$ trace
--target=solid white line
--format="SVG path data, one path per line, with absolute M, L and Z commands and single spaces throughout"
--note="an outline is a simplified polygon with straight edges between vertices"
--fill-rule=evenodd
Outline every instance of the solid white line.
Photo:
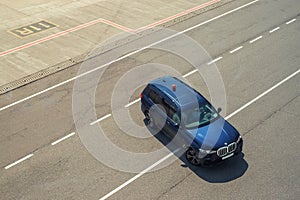
M 70 79 L 62 82 L 56 85 L 50 87 L 46 89 L 34 94 L 20 100 L 8 105 L 1 108 L 0 107 L 0 111 L 2 111 L 13 106 L 23 102 L 39 95 L 49 91 L 58 87 L 72 81 L 76 79 L 78 77 L 74 77 Z
M 207 63 L 207 65 L 210 65 L 222 59 L 223 57 L 222 58 L 221 56 Z
M 242 46 L 238 47 L 237 48 L 230 51 L 231 54 L 237 51 L 238 51 L 244 47 Z
M 76 132 L 73 132 L 63 137 L 52 143 L 50 144 L 53 146 L 57 144 L 70 137 L 76 134 L 74 133 Z
M 295 18 L 291 20 L 285 23 L 287 24 L 287 25 L 296 21 L 296 18 Z
M 130 103 L 124 106 L 126 108 L 127 108 L 132 105 L 140 101 L 142 99 L 139 98 Z
M 280 27 L 277 27 L 269 31 L 269 33 L 272 33 L 280 29 Z
M 237 11 L 241 9 L 251 5 L 259 1 L 260 0 L 255 0 L 253 1 L 248 3 L 229 11 L 210 19 L 194 26 L 189 28 L 170 36 L 156 42 L 137 50 L 120 57 L 118 59 L 111 61 L 108 63 L 91 70 L 79 75 L 48 88 L 32 95 L 20 100 L 8 105 L 1 108 L 0 107 L 0 112 L 6 109 L 23 102 L 27 100 L 37 96 L 48 91 L 70 82 L 76 79 L 84 76 L 98 70 L 110 65 L 123 59 L 129 57 L 146 49 L 161 43 L 182 34 L 199 27 L 218 19 L 225 16 Z
M 94 125 L 99 122 L 104 120 L 105 119 L 113 115 L 110 114 L 108 114 L 106 115 L 91 123 L 90 124 L 90 125 Z
M 264 36 L 258 36 L 258 37 L 254 39 L 249 42 L 251 44 L 262 38 Z
M 295 76 L 300 72 L 300 69 L 298 70 L 278 83 L 269 89 L 258 96 L 252 100 L 235 111 L 229 115 L 225 117 L 226 120 L 230 118 L 238 113 L 261 98 L 276 88 L 290 79 Z
M 170 153 L 166 156 L 156 162 L 149 167 L 139 173 L 135 176 L 130 179 L 124 183 L 107 194 L 98 200 L 104 200 L 108 198 L 120 190 L 128 185 L 132 182 L 134 181 L 149 171 L 163 162 L 169 158 L 174 154 L 180 150 L 178 149 L 174 150 L 176 151 Z
M 26 160 L 33 156 L 33 154 L 30 154 L 26 156 L 11 164 L 5 167 L 5 169 L 8 169 Z
M 182 76 L 184 78 L 185 78 L 198 71 L 198 69 L 194 69 L 196 70 L 193 70 L 190 72 Z

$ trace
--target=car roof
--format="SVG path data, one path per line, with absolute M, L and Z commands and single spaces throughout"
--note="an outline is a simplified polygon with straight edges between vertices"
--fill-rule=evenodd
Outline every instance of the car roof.
M 205 98 L 192 88 L 180 80 L 174 77 L 170 76 L 166 76 L 159 78 L 152 81 L 150 83 L 166 94 L 169 98 L 177 103 L 180 107 L 183 110 L 195 107 L 195 104 L 204 102 L 208 102 Z M 172 89 L 172 85 L 174 84 L 176 85 L 176 89 L 174 92 Z M 197 101 L 192 101 L 193 99 L 195 100 L 195 96 L 196 97 L 198 101 L 196 102 Z

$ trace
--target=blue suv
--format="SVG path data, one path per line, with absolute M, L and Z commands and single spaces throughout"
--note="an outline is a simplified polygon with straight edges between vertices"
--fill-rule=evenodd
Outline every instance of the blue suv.
M 238 154 L 242 151 L 243 140 L 238 131 L 220 115 L 221 108 L 216 110 L 199 92 L 177 78 L 169 76 L 165 76 L 154 80 L 149 83 L 140 95 L 141 101 L 141 108 L 146 118 L 146 121 L 151 128 L 159 128 L 171 138 L 180 138 L 181 144 L 185 149 L 185 157 L 192 165 L 211 165 L 222 161 Z

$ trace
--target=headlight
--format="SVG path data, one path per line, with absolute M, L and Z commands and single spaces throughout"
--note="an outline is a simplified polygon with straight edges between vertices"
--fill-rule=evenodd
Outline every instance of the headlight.
M 199 151 L 201 154 L 212 154 L 216 152 L 217 151 L 211 150 L 205 150 L 200 148 Z
M 238 141 L 237 139 L 236 143 L 239 143 L 242 138 L 242 136 L 239 136 Z

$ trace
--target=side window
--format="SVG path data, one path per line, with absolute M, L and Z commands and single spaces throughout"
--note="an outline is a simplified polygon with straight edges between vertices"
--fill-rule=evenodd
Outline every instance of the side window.
M 149 98 L 156 104 L 158 104 L 159 98 L 158 94 L 154 91 L 151 89 L 150 88 L 149 94 Z
M 149 91 L 149 95 L 148 95 L 151 100 L 156 104 L 157 104 L 162 107 L 165 111 L 167 115 L 175 124 L 179 124 L 180 122 L 180 118 L 178 112 L 175 108 L 168 103 L 165 99 L 159 96 L 156 92 L 151 89 Z
M 180 120 L 181 122 L 180 117 L 178 111 L 174 110 L 176 109 L 171 108 L 170 110 L 171 112 L 170 113 L 170 117 L 174 122 L 176 124 L 180 124 Z
M 162 101 L 162 105 L 166 111 L 167 116 L 172 119 L 172 117 L 170 112 L 171 108 L 168 102 L 164 99 Z
M 175 108 L 168 103 L 164 98 L 163 100 L 163 105 L 167 113 L 167 115 L 169 118 L 170 119 L 176 124 L 179 124 L 180 122 L 179 114 L 178 113 Z

